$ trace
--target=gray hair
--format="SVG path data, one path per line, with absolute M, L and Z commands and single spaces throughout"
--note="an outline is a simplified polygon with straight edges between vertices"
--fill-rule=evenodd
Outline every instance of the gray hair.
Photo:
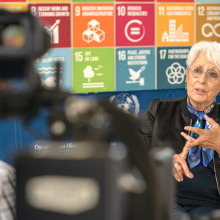
M 214 63 L 220 71 L 220 43 L 207 41 L 200 41 L 192 46 L 188 55 L 188 57 L 186 61 L 187 67 L 190 67 L 194 62 L 199 55 L 203 52 L 207 52 L 207 56 L 208 60 Z

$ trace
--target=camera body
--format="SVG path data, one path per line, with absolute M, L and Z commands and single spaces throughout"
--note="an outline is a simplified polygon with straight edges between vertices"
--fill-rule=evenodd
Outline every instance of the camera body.
M 41 219 L 54 220 L 80 220 L 85 219 L 95 220 L 99 219 L 106 220 L 120 220 L 124 219 L 126 207 L 126 194 L 119 186 L 119 179 L 126 170 L 126 158 L 123 150 L 121 151 L 113 152 L 107 143 L 79 142 L 74 150 L 65 155 L 57 148 L 55 143 L 51 143 L 52 149 L 42 154 L 22 154 L 18 156 L 16 161 L 17 177 L 17 220 L 37 220 Z

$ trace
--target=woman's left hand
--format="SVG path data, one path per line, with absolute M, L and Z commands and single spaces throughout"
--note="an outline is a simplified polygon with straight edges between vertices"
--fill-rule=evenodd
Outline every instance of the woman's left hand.
M 206 115 L 205 114 L 205 118 L 211 125 L 211 129 L 209 130 L 205 129 L 201 129 L 193 127 L 187 126 L 183 128 L 188 131 L 193 132 L 199 135 L 200 136 L 196 139 L 193 138 L 183 132 L 181 132 L 181 134 L 187 141 L 191 139 L 192 139 L 191 144 L 191 146 L 195 146 L 198 145 L 204 148 L 207 148 L 215 150 L 219 155 L 220 153 L 220 127 L 218 123 L 217 123 L 211 118 Z

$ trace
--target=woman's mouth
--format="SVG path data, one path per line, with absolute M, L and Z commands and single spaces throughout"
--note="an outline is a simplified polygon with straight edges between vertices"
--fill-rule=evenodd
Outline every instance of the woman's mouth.
M 206 91 L 203 89 L 195 88 L 195 89 L 198 94 L 204 94 Z

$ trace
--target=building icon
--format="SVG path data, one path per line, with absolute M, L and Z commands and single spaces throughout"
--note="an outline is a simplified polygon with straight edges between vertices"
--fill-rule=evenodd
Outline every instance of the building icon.
M 177 29 L 176 26 L 176 20 L 174 19 L 170 19 L 169 22 L 169 33 L 168 33 L 165 31 L 162 36 L 162 42 L 188 42 L 189 40 L 189 32 L 183 32 L 183 27 L 182 23 Z

